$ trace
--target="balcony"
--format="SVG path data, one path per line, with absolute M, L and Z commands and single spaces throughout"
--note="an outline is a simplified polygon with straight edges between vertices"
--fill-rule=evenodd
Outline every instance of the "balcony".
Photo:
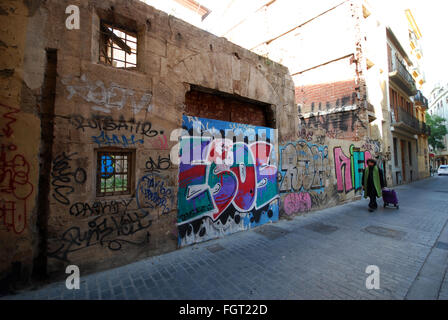
M 425 123 L 421 121 L 419 121 L 419 134 L 426 135 L 426 136 L 430 136 L 431 132 L 430 127 Z
M 428 99 L 424 96 L 420 90 L 418 90 L 416 95 L 414 97 L 414 101 L 416 105 L 427 109 L 428 107 Z
M 397 57 L 394 55 L 389 63 L 389 76 L 391 80 L 395 83 L 405 92 L 410 96 L 413 96 L 417 94 L 417 90 L 415 82 L 411 74 L 407 70 L 403 63 L 399 61 Z
M 429 136 L 431 132 L 430 127 L 425 123 L 419 120 L 415 117 L 400 107 L 391 107 L 391 125 L 398 128 L 402 129 L 412 134 L 419 134 Z
M 418 134 L 420 131 L 420 121 L 415 117 L 400 107 L 391 107 L 391 124 L 395 127 L 403 129 L 411 133 L 412 134 Z

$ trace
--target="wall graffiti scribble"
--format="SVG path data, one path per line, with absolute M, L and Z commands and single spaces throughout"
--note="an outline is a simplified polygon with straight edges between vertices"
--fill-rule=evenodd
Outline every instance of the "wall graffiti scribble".
M 64 151 L 60 155 L 56 156 L 53 162 L 53 166 L 51 174 L 52 179 L 50 184 L 54 187 L 54 191 L 52 194 L 53 198 L 62 204 L 67 205 L 71 204 L 69 198 L 68 200 L 68 195 L 74 192 L 75 188 L 73 187 L 72 182 L 74 182 L 77 184 L 82 184 L 86 181 L 87 177 L 86 171 L 82 168 L 77 168 L 73 170 L 72 169 L 69 163 L 73 160 L 73 156 L 77 155 L 77 152 L 67 155 Z
M 62 81 L 69 93 L 67 99 L 70 100 L 75 96 L 79 96 L 87 102 L 94 104 L 91 109 L 106 113 L 111 113 L 112 109 L 121 110 L 126 106 L 129 105 L 132 111 L 136 114 L 143 110 L 150 112 L 152 108 L 151 103 L 152 97 L 152 93 L 150 92 L 143 93 L 139 100 L 135 91 L 131 89 L 124 88 L 112 82 L 109 88 L 102 82 L 104 81 L 98 80 L 95 82 L 89 81 L 85 75 L 82 75 L 79 80 L 68 78 L 64 78 Z
M 313 140 L 314 132 L 313 130 L 310 130 L 306 128 L 300 128 L 302 129 L 298 129 L 298 136 L 302 139 L 306 141 L 311 141 Z
M 307 192 L 301 192 L 299 193 L 291 193 L 287 195 L 286 196 L 283 201 L 285 213 L 288 215 L 292 215 L 293 213 L 304 212 L 310 211 L 312 206 L 312 202 L 310 194 Z
M 8 159 L 7 154 L 18 150 L 15 145 L 11 144 L 7 146 L 3 144 L 0 147 L 0 193 L 10 195 L 13 199 L 7 200 L 2 198 L 0 201 L 0 221 L 2 225 L 6 226 L 7 231 L 12 230 L 16 233 L 19 234 L 23 232 L 27 225 L 27 220 L 26 201 L 33 191 L 33 186 L 29 180 L 30 165 L 22 154 L 16 154 Z
M 375 140 L 368 137 L 365 140 L 365 141 L 361 147 L 362 149 L 367 150 L 373 153 L 377 154 L 381 152 L 381 143 L 379 140 Z
M 19 153 L 17 145 L 6 141 L 0 145 L 0 192 L 1 196 L 0 201 L 0 226 L 5 227 L 7 232 L 12 231 L 17 234 L 21 234 L 27 227 L 27 201 L 33 192 L 34 187 L 30 180 L 30 165 L 24 155 Z M 6 124 L 2 122 L 1 131 L 4 137 L 11 139 L 14 132 L 12 125 L 18 120 L 13 116 L 21 111 L 0 103 L 0 111 L 3 113 L 2 118 L 7 120 Z
M 17 121 L 17 120 L 14 116 L 14 114 L 16 114 L 20 112 L 20 110 L 10 107 L 0 103 L 0 107 L 1 106 L 11 111 L 3 113 L 3 118 L 8 120 L 7 121 L 2 127 L 0 136 L 4 136 L 8 138 L 10 138 L 14 131 L 13 130 L 11 126 L 11 125 Z M 4 111 L 4 109 L 1 110 Z
M 156 171 L 154 172 L 164 171 L 170 169 L 171 165 L 170 155 L 167 156 L 169 157 L 163 157 L 159 155 L 157 159 L 158 160 L 155 160 L 151 157 L 150 156 L 147 162 L 146 160 L 145 166 L 145 170 L 148 171 Z
M 329 111 L 318 111 L 309 113 L 307 116 L 299 116 L 299 125 L 298 129 L 300 133 L 305 128 L 307 133 L 311 130 L 323 129 L 328 139 L 329 138 L 353 138 L 358 127 L 366 129 L 366 127 L 363 121 L 360 117 L 360 111 L 344 104 L 335 107 L 330 110 L 328 103 L 327 106 Z
M 116 214 L 120 212 L 126 212 L 130 204 L 132 203 L 133 199 L 127 199 L 104 201 L 96 201 L 91 204 L 82 202 L 76 202 L 71 206 L 69 211 L 70 215 L 78 217 L 79 216 L 83 217 L 87 216 L 91 216 L 107 214 Z
M 172 209 L 173 199 L 174 195 L 173 190 L 166 185 L 166 181 L 158 176 L 154 173 L 149 173 L 141 178 L 138 185 L 136 195 L 136 199 L 140 209 L 144 212 L 147 212 L 146 209 L 155 209 L 160 208 L 163 214 L 169 213 Z
M 125 135 L 121 135 L 121 136 L 115 134 L 109 135 L 103 131 L 97 136 L 92 136 L 92 141 L 100 147 L 109 146 L 114 146 L 127 147 L 145 143 L 143 139 L 137 139 L 135 135 L 133 134 L 129 137 Z
M 130 133 L 141 134 L 147 137 L 154 137 L 158 135 L 159 131 L 153 129 L 152 123 L 148 121 L 141 122 L 134 119 L 126 120 L 121 114 L 118 120 L 114 120 L 111 116 L 94 115 L 89 118 L 86 118 L 81 115 L 73 115 L 71 118 L 71 123 L 75 128 L 80 130 L 85 131 L 85 129 L 96 129 L 107 132 L 114 131 L 126 131 Z M 159 133 L 163 135 L 163 131 Z
M 153 148 L 158 149 L 164 150 L 168 150 L 168 140 L 166 136 L 162 133 L 155 139 L 151 140 L 151 144 Z
M 143 245 L 149 243 L 150 238 L 150 234 L 147 230 L 152 223 L 147 214 L 143 214 L 139 212 L 132 212 L 119 215 L 113 215 L 105 217 L 98 216 L 89 221 L 86 226 L 82 228 L 75 226 L 68 228 L 55 243 L 57 248 L 49 250 L 48 256 L 54 258 L 64 261 L 69 261 L 69 254 L 93 246 L 98 245 L 107 247 L 111 251 L 120 251 L 124 243 L 135 245 Z M 126 238 L 138 233 L 143 233 L 143 237 L 138 241 L 130 240 Z

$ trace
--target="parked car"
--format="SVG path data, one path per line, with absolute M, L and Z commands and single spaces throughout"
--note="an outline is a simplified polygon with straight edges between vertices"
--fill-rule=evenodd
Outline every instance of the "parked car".
M 440 165 L 438 169 L 438 172 L 437 172 L 439 176 L 442 175 L 448 175 L 448 165 Z

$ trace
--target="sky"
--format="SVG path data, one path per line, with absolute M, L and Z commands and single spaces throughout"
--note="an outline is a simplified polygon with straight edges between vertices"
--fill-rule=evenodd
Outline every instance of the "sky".
M 367 0 L 374 7 L 381 10 L 381 16 L 385 19 L 384 23 L 389 24 L 393 28 L 394 21 L 399 17 L 403 20 L 405 19 L 404 10 L 410 9 L 418 26 L 422 34 L 421 42 L 423 54 L 423 65 L 426 81 L 423 87 L 423 94 L 428 97 L 435 84 L 439 82 L 444 82 L 448 83 L 448 42 L 446 38 L 448 31 L 448 0 Z M 252 12 L 257 3 L 265 3 L 267 0 L 196 0 L 201 4 L 212 10 L 212 14 L 202 22 L 195 14 L 178 8 L 173 11 L 172 6 L 173 1 L 159 0 L 142 0 L 145 2 L 171 14 L 177 15 L 201 28 L 205 29 L 212 32 L 216 31 L 218 36 L 222 36 L 219 31 L 226 26 L 220 26 L 222 23 L 219 18 L 220 14 L 231 4 L 237 4 L 244 11 Z M 306 1 L 304 0 L 289 0 L 292 1 Z

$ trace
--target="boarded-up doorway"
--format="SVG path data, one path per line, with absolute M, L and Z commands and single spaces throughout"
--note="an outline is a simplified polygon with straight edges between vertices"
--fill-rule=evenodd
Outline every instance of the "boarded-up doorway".
M 273 119 L 270 109 L 270 105 L 260 102 L 220 92 L 213 91 L 206 89 L 194 86 L 191 90 L 186 93 L 185 102 L 185 115 L 198 117 L 253 125 L 255 126 L 274 127 L 272 119 Z

